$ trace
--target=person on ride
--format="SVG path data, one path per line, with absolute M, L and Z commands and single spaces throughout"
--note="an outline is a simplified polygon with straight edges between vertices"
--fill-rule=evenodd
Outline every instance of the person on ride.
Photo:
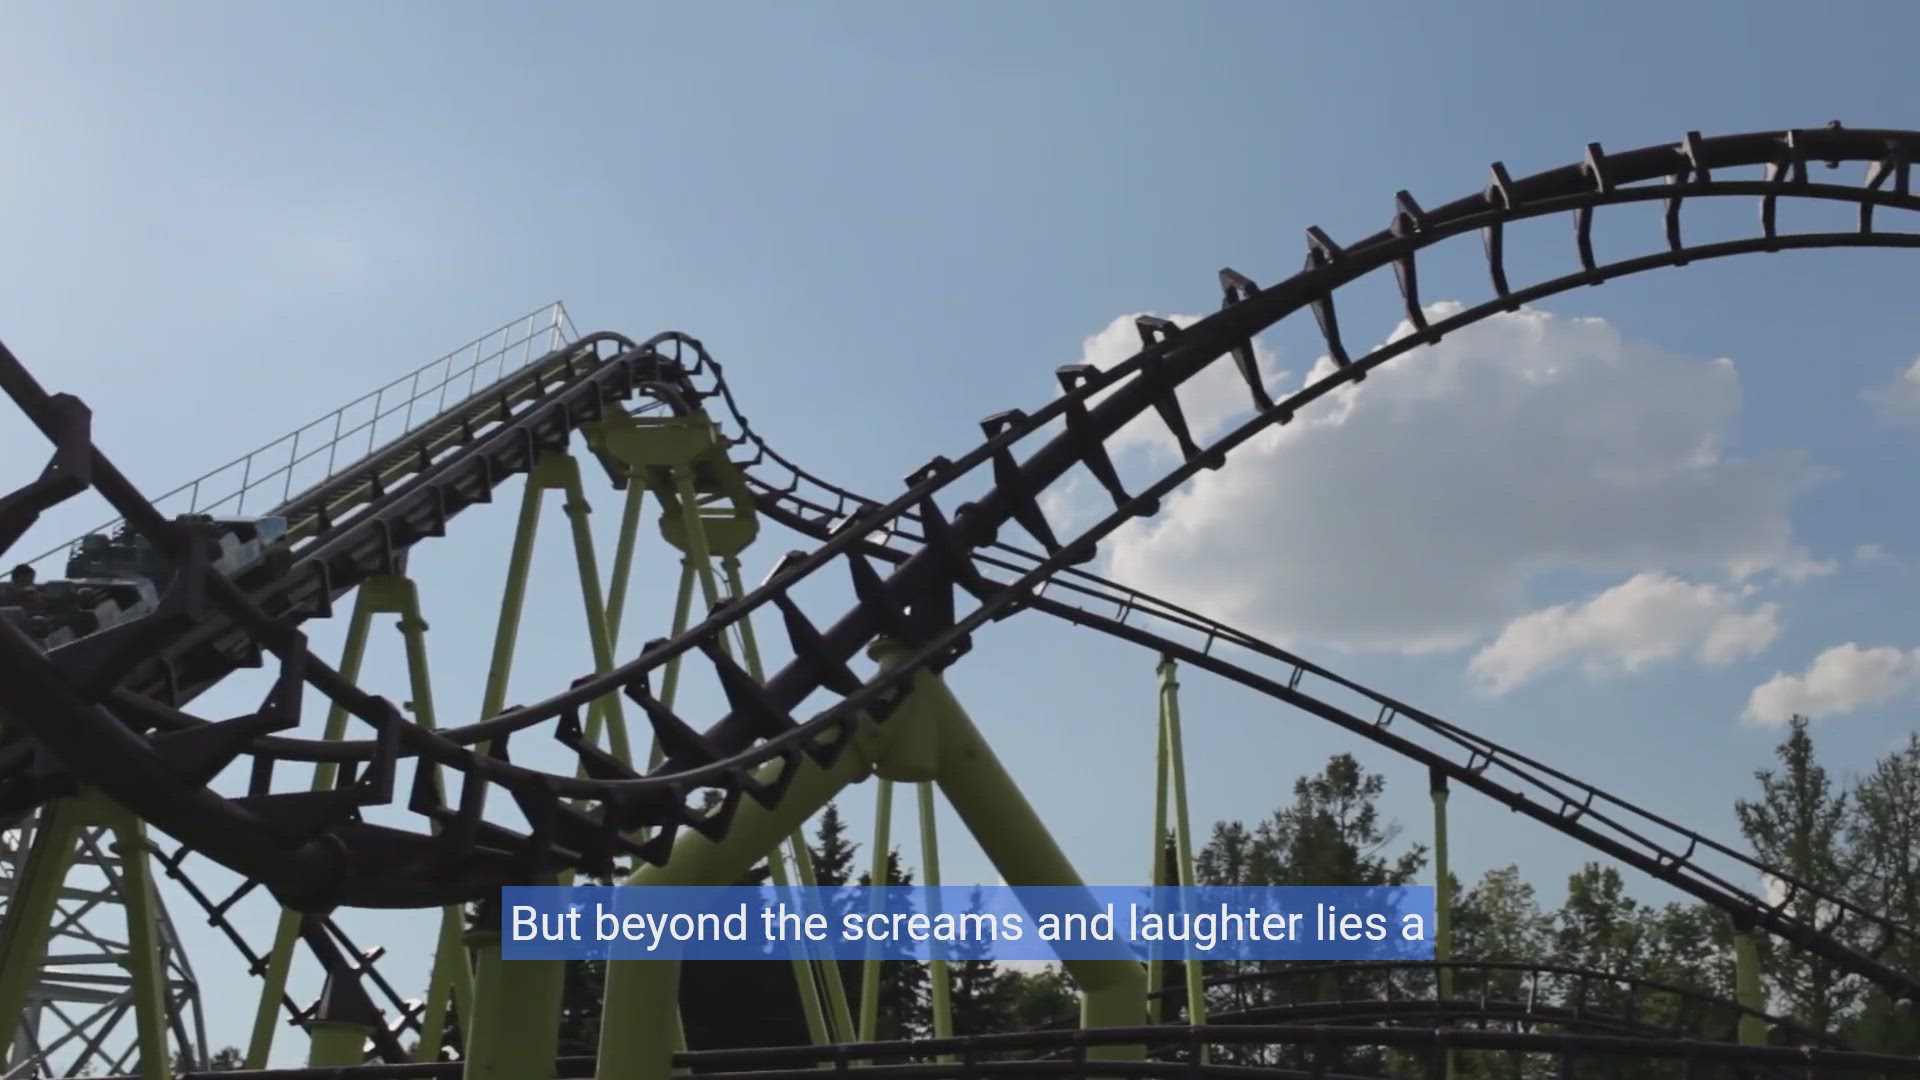
M 45 608 L 46 602 L 43 591 L 36 586 L 36 572 L 31 566 L 23 564 L 15 567 L 9 574 L 9 583 L 16 592 L 16 601 L 20 607 L 30 612 L 37 612 Z

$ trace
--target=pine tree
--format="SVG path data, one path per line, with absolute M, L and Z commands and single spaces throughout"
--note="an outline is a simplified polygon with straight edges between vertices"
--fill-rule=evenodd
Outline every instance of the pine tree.
M 1846 792 L 1836 792 L 1824 768 L 1817 761 L 1806 716 L 1794 716 L 1787 739 L 1775 749 L 1783 769 L 1756 772 L 1762 790 L 1758 800 L 1740 800 L 1735 806 L 1740 826 L 1759 862 L 1781 869 L 1812 886 L 1844 893 L 1855 876 L 1855 861 L 1844 840 L 1850 810 Z M 1859 996 L 1858 988 L 1833 961 L 1807 952 L 1776 947 L 1770 937 L 1760 940 L 1767 970 L 1792 1017 L 1825 1032 L 1847 1013 Z M 1827 933 L 1838 928 L 1837 913 L 1810 893 L 1797 890 L 1788 903 L 1790 913 Z
M 822 815 L 811 851 L 818 884 L 824 887 L 845 886 L 851 879 L 857 847 L 845 839 L 846 826 L 835 804 L 829 803 Z
M 1400 838 L 1400 826 L 1382 818 L 1377 804 L 1385 789 L 1385 777 L 1366 771 L 1351 754 L 1334 755 L 1318 774 L 1297 779 L 1292 801 L 1250 830 L 1238 822 L 1216 823 L 1209 841 L 1196 858 L 1197 882 L 1212 885 L 1288 886 L 1394 886 L 1411 884 L 1427 860 L 1424 846 L 1414 845 L 1396 855 L 1388 853 Z M 1384 995 L 1388 988 L 1383 975 L 1316 974 L 1313 984 L 1234 983 L 1209 1010 L 1242 1009 L 1289 999 L 1299 1001 Z M 1220 1055 L 1222 1061 L 1237 1064 L 1307 1064 L 1303 1055 L 1231 1048 Z M 1284 980 L 1285 963 L 1263 961 L 1244 964 L 1225 963 L 1209 967 L 1208 976 L 1268 972 Z M 1337 1055 L 1337 1071 L 1375 1072 L 1380 1056 L 1369 1051 Z
M 1878 914 L 1909 927 L 1920 926 L 1920 735 L 1910 735 L 1906 744 L 1886 756 L 1855 786 L 1847 839 L 1856 857 L 1858 885 L 1847 893 Z M 1848 1035 L 1861 1045 L 1887 1052 L 1920 1053 L 1920 1021 L 1913 1006 L 1901 1006 L 1878 987 L 1868 990 L 1859 1015 L 1848 1027 Z M 1881 960 L 1903 970 L 1920 970 L 1920 948 L 1908 937 L 1895 939 Z M 1857 927 L 1858 945 L 1872 952 L 1881 944 L 1887 932 L 1876 926 Z

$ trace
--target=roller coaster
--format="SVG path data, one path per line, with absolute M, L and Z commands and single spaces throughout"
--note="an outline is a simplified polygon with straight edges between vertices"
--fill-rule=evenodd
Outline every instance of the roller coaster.
M 1269 286 L 1223 269 L 1219 311 L 1185 327 L 1143 316 L 1138 353 L 1113 366 L 1067 365 L 1050 400 L 984 418 L 978 445 L 913 469 L 890 497 L 855 494 L 782 457 L 748 421 L 720 365 L 695 337 L 576 333 L 557 303 L 156 501 L 147 499 L 99 447 L 84 403 L 49 389 L 0 347 L 0 388 L 53 447 L 44 470 L 0 499 L 0 551 L 11 551 L 48 510 L 90 492 L 120 515 L 79 546 L 137 551 L 151 592 L 99 585 L 127 617 L 0 620 L 0 813 L 31 845 L 11 880 L 0 941 L 0 1022 L 20 1032 L 7 1076 L 55 1074 L 30 1018 L 71 868 L 106 833 L 117 839 L 133 1044 L 99 1060 L 148 1080 L 207 1067 L 159 956 L 154 864 L 232 941 L 262 985 L 253 1045 L 238 1077 L 661 1077 L 688 1070 L 711 1076 L 1343 1076 L 1353 1049 L 1370 1048 L 1400 1072 L 1450 1075 L 1458 1055 L 1498 1054 L 1571 1076 L 1588 1062 L 1628 1059 L 1677 1075 L 1920 1075 L 1920 1059 L 1859 1051 L 1769 1012 L 1755 965 L 1762 936 L 1882 990 L 1911 1014 L 1920 974 L 1889 958 L 1914 955 L 1916 928 L 1287 650 L 1089 571 L 1100 542 L 1268 429 L 1361 385 L 1376 368 L 1490 316 L 1635 273 L 1748 254 L 1827 248 L 1920 248 L 1885 219 L 1920 209 L 1909 180 L 1920 132 L 1829 127 L 1682 139 L 1618 154 L 1590 144 L 1579 163 L 1516 179 L 1496 163 L 1483 190 L 1431 210 L 1399 191 L 1386 230 L 1347 245 L 1308 228 L 1304 269 Z M 1193 872 L 1177 673 L 1200 671 L 1332 724 L 1429 770 L 1435 807 L 1435 871 L 1446 874 L 1445 803 L 1456 788 L 1479 795 L 1724 913 L 1735 926 L 1738 1000 L 1598 971 L 1451 957 L 1445 929 L 1432 964 L 1288 969 L 1258 977 L 1312 990 L 1210 1015 L 1197 978 L 1182 1002 L 1135 962 L 1066 961 L 1082 1000 L 1077 1024 L 955 1037 L 936 1009 L 934 1038 L 880 1043 L 835 985 L 796 959 L 812 1045 L 739 1051 L 682 1045 L 675 963 L 609 962 L 596 1056 L 559 1056 L 560 964 L 502 961 L 496 906 L 501 886 L 617 876 L 634 885 L 727 884 L 766 859 L 777 881 L 814 873 L 796 831 L 851 784 L 874 779 L 882 853 L 894 783 L 917 786 L 928 884 L 938 884 L 930 810 L 937 789 L 1010 884 L 1074 884 L 1081 880 L 942 678 L 994 624 L 1016 615 L 1041 616 L 1145 649 L 1162 676 L 1155 837 L 1177 836 L 1181 882 Z M 432 555 L 464 512 L 517 481 L 522 495 L 480 722 L 445 727 L 434 716 L 422 616 L 408 561 Z M 528 706 L 506 701 L 539 516 L 547 493 L 562 495 L 582 587 L 592 670 Z M 406 999 L 331 918 L 351 909 L 441 909 L 441 927 L 425 998 Z M 684 566 L 670 633 L 622 654 L 619 639 L 646 495 Z M 1335 306 L 1341 289 L 1390 271 L 1410 330 L 1364 355 L 1349 350 Z M 1491 296 L 1445 312 L 1422 305 L 1421 255 L 1477 233 Z M 1299 389 L 1276 393 L 1256 362 L 1253 340 L 1286 319 L 1311 317 L 1330 361 Z M 1517 222 L 1570 215 L 1578 270 L 1529 284 L 1510 278 L 1505 231 Z M 1249 418 L 1202 446 L 1177 391 L 1214 368 L 1239 374 Z M 403 706 L 357 685 L 372 618 L 398 616 L 412 698 Z M 1150 414 L 1179 447 L 1179 463 L 1130 488 L 1109 451 L 1117 432 Z M 1603 261 L 1594 224 L 1638 203 L 1659 206 L 1665 245 Z M 1759 203 L 1757 234 L 1689 245 L 1683 208 L 1730 198 Z M 605 584 L 587 521 L 586 465 L 624 496 L 619 538 Z M 196 698 L 248 668 L 273 676 L 256 709 L 224 720 L 195 714 Z M 1069 530 L 1048 518 L 1048 496 L 1082 475 L 1111 498 L 1111 511 Z M 744 586 L 740 563 L 764 520 L 803 539 L 756 588 Z M 282 911 L 273 943 L 256 948 L 226 916 L 261 888 Z M 1857 207 L 1856 228 L 1797 232 L 1781 227 L 1780 203 Z M 346 649 L 337 667 L 314 653 L 302 628 L 351 600 Z M 281 1013 L 309 1034 L 308 1069 L 265 1068 Z M 326 976 L 318 1001 L 301 1007 L 286 990 L 295 945 L 304 945 Z M 1221 1065 L 1208 1049 L 1253 1045 L 1298 1051 L 1285 1065 Z M 709 680 L 725 713 L 700 724 L 679 698 L 691 677 Z M 238 893 L 217 899 L 196 884 L 189 855 L 243 877 Z M 293 736 L 309 693 L 329 703 L 321 738 Z M 771 617 L 784 637 L 784 662 L 769 672 L 755 631 Z M 35 560 L 34 588 L 59 588 L 63 546 Z M 460 1060 L 439 1060 L 449 1011 L 463 1034 Z M 275 551 L 235 561 L 233 544 L 264 535 Z M 1818 170 L 1863 166 L 1863 183 L 1827 182 Z M 652 736 L 644 751 L 627 725 L 636 710 Z M 558 752 L 570 769 L 530 764 Z

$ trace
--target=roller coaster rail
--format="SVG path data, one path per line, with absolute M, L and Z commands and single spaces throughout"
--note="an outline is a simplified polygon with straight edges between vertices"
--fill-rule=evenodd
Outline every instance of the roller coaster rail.
M 562 302 L 556 301 L 509 322 L 256 449 L 151 499 L 156 508 L 167 508 L 170 515 L 244 513 L 248 496 L 256 491 L 273 494 L 274 481 L 279 481 L 278 503 L 268 516 L 294 500 L 294 483 L 309 462 L 319 466 L 312 482 L 323 483 L 341 473 L 340 450 L 365 439 L 365 446 L 354 451 L 345 465 L 358 463 L 382 448 L 441 418 L 448 411 L 447 396 L 463 379 L 468 384 L 455 405 L 570 342 L 576 334 Z M 69 542 L 25 561 L 37 567 L 56 561 L 72 548 Z M 119 517 L 85 532 L 107 535 L 124 522 Z M 382 423 L 399 415 L 398 430 L 389 428 L 383 437 Z M 494 371 L 484 384 L 478 380 L 489 367 Z M 355 418 L 356 411 L 365 409 L 365 418 Z
M 1250 1024 L 1194 1026 L 1164 1025 L 1037 1032 L 838 1045 L 682 1052 L 675 1056 L 675 1066 L 725 1080 L 811 1080 L 859 1069 L 862 1075 L 940 1080 L 972 1080 L 979 1077 L 1082 1077 L 1093 1067 L 1102 1075 L 1152 1077 L 1336 1078 L 1346 1075 L 1327 1068 L 1333 1055 L 1351 1048 L 1382 1048 L 1417 1055 L 1432 1075 L 1442 1075 L 1448 1051 L 1503 1051 L 1537 1055 L 1573 1076 L 1576 1063 L 1623 1058 L 1701 1068 L 1713 1066 L 1766 1071 L 1807 1078 L 1920 1075 L 1920 1058 L 1808 1047 L 1755 1046 L 1633 1036 L 1514 1032 L 1465 1028 Z M 446 1080 L 461 1076 L 461 1062 L 185 1073 L 178 1080 Z M 1317 1060 L 1311 1067 L 1209 1064 L 1198 1059 L 1197 1047 L 1284 1045 L 1307 1047 Z M 1145 1042 L 1178 1048 L 1164 1060 L 1089 1062 L 1095 1048 Z M 595 1076 L 595 1058 L 571 1055 L 556 1060 L 556 1076 L 569 1079 Z M 1061 1058 L 991 1060 L 983 1055 L 1024 1051 L 1065 1051 Z M 959 1060 L 923 1060 L 943 1054 Z
M 267 885 L 289 908 L 322 912 L 337 906 L 429 906 L 477 898 L 499 885 L 564 871 L 609 872 L 619 856 L 663 866 L 682 828 L 723 839 L 744 799 L 776 806 L 805 759 L 828 766 L 849 746 L 861 716 L 885 722 L 916 676 L 954 664 L 987 623 L 1034 607 L 1224 676 L 1361 734 L 1790 942 L 1908 999 L 1920 980 L 1878 958 L 1915 932 L 1841 896 L 1816 894 L 1882 932 L 1866 952 L 1692 863 L 1697 848 L 1785 876 L 1617 798 L 1228 628 L 1079 572 L 1102 539 L 1262 432 L 1323 397 L 1351 391 L 1381 364 L 1489 316 L 1572 289 L 1647 270 L 1751 253 L 1842 247 L 1920 248 L 1920 235 L 1875 228 L 1875 210 L 1920 211 L 1908 174 L 1920 133 L 1832 128 L 1701 138 L 1611 155 L 1590 144 L 1584 162 L 1515 180 L 1497 163 L 1486 190 L 1429 212 L 1400 192 L 1389 229 L 1345 248 L 1310 228 L 1305 270 L 1265 290 L 1234 270 L 1222 271 L 1222 310 L 1186 328 L 1142 317 L 1142 352 L 1103 371 L 1082 364 L 1060 369 L 1061 394 L 1030 412 L 1011 410 L 983 420 L 984 441 L 955 459 L 937 458 L 906 477 L 907 491 L 882 504 L 821 484 L 835 506 L 788 497 L 811 478 L 777 458 L 745 425 L 719 372 L 694 339 L 672 333 L 643 342 L 596 333 L 525 365 L 288 503 L 295 558 L 280 580 L 247 594 L 219 575 L 181 573 L 155 615 L 42 655 L 9 626 L 0 633 L 0 696 L 14 739 L 0 755 L 0 804 L 24 810 L 82 783 L 96 786 L 181 842 Z M 761 505 L 818 542 L 784 560 L 767 581 L 625 663 L 581 678 L 563 692 L 462 727 L 425 730 L 309 652 L 297 627 L 364 580 L 397 567 L 410 547 L 588 425 L 617 423 L 636 396 L 686 410 L 719 396 L 760 453 L 793 473 L 781 488 L 755 480 Z M 189 568 L 199 564 L 197 532 L 160 514 L 94 445 L 84 405 L 44 391 L 12 354 L 0 349 L 0 385 L 55 446 L 42 478 L 0 500 L 0 546 L 12 545 L 45 509 L 91 486 L 164 555 Z M 1482 234 L 1493 298 L 1431 321 L 1419 298 L 1418 252 L 1473 231 Z M 1357 358 L 1345 348 L 1333 302 L 1340 287 L 1391 266 L 1413 332 Z M 1280 400 L 1268 390 L 1253 359 L 1253 337 L 1301 310 L 1314 315 L 1333 370 Z M 1503 227 L 1516 221 L 1571 214 L 1581 270 L 1516 289 L 1507 279 Z M 1174 391 L 1188 379 L 1230 356 L 1246 383 L 1254 416 L 1203 448 L 1195 442 Z M 643 709 L 668 758 L 644 774 L 583 738 L 581 711 L 617 692 Z M 1135 492 L 1123 486 L 1103 443 L 1152 408 L 1182 450 L 1183 463 Z M 712 668 L 729 701 L 729 713 L 702 734 L 653 694 L 651 676 L 696 651 Z M 1602 264 L 1591 228 L 1600 207 L 1663 202 L 1667 249 Z M 212 724 L 183 711 L 200 688 L 271 655 L 279 678 L 257 713 Z M 1112 496 L 1114 511 L 1062 542 L 1041 510 L 1040 494 L 1081 466 Z M 760 683 L 722 647 L 723 636 L 769 605 L 786 625 L 794 660 Z M 1762 235 L 1686 246 L 1680 208 L 1690 199 L 1758 198 Z M 374 729 L 374 738 L 334 742 L 285 737 L 308 685 Z M 833 562 L 845 562 L 858 603 L 824 630 L 799 608 L 792 587 Z M 511 737 L 547 721 L 579 762 L 582 776 L 545 773 L 510 761 Z M 1788 233 L 1777 227 L 1781 198 L 1857 206 L 1856 231 Z M 437 827 L 433 835 L 365 823 L 358 811 L 394 800 L 404 758 L 418 759 L 407 806 Z M 277 761 L 339 762 L 348 775 L 332 792 L 274 791 Z M 1380 717 L 1369 722 L 1299 691 L 1305 673 L 1377 701 Z M 903 644 L 904 656 L 869 678 L 854 675 L 848 661 L 876 636 Z M 255 762 L 249 795 L 228 800 L 204 785 L 244 754 Z M 1219 658 L 1215 642 L 1240 646 L 1291 669 L 1284 684 Z M 1387 729 L 1401 716 L 1468 752 L 1464 765 Z M 488 791 L 509 794 L 530 822 L 524 834 L 482 819 Z M 1643 839 L 1603 812 L 1607 806 L 1680 836 L 1684 851 Z M 1200 649 L 1125 621 L 1134 610 L 1207 637 Z M 1866 164 L 1860 186 L 1811 181 L 1809 164 Z M 1116 601 L 1116 619 L 1044 595 L 1059 589 Z M 948 516 L 935 499 L 977 480 L 985 492 Z M 1487 776 L 1493 765 L 1551 795 L 1544 805 Z M 1044 549 L 1037 556 L 996 542 L 1006 525 L 1018 525 Z M 805 720 L 789 711 L 821 688 L 839 699 Z M 452 807 L 438 796 L 442 768 L 462 778 Z M 706 788 L 723 794 L 716 812 L 695 811 L 691 800 Z M 1743 166 L 1764 169 L 1760 180 L 1725 179 Z M 871 559 L 895 564 L 883 578 Z

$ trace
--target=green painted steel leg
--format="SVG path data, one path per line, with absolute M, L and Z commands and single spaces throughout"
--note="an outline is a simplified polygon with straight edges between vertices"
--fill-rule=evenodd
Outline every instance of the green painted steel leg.
M 839 962 L 830 954 L 817 958 L 819 977 L 827 991 L 827 1004 L 835 1031 L 847 1038 L 852 1038 L 855 1030 L 844 983 L 841 978 Z M 801 886 L 811 889 L 819 887 L 819 881 L 810 851 L 802 831 L 796 830 L 789 838 L 788 844 L 793 857 Z
M 577 560 L 582 562 L 581 574 L 589 612 L 590 635 L 594 638 L 596 660 L 604 652 L 610 659 L 597 571 L 591 568 L 590 535 L 584 556 L 579 549 L 584 504 L 577 461 L 561 452 L 546 452 L 535 461 L 523 493 L 481 709 L 482 720 L 503 710 L 510 681 L 543 496 L 549 490 L 562 490 L 567 500 L 567 511 L 574 524 Z M 559 1010 L 564 993 L 565 962 L 561 961 L 527 961 L 517 966 L 512 980 L 503 981 L 495 997 L 509 996 L 515 1004 L 512 1056 L 497 1060 L 530 1062 L 517 1077 L 548 1076 L 558 1039 Z M 482 1015 L 495 1016 L 476 974 L 475 1028 L 468 1042 L 481 1038 Z M 469 1047 L 469 1074 L 474 1068 Z
M 606 620 L 612 639 L 617 642 L 638 541 L 638 529 L 642 519 L 642 510 L 646 487 L 636 479 L 630 481 L 623 507 L 621 523 L 606 600 Z
M 1152 854 L 1149 882 L 1155 893 L 1167 885 L 1168 789 L 1169 784 L 1168 745 L 1164 715 L 1164 669 L 1160 691 L 1157 696 Z M 1159 993 L 1165 983 L 1165 944 L 1156 940 L 1150 944 L 1147 968 L 1149 993 L 1148 1004 L 1149 1021 L 1157 1023 L 1161 1020 L 1163 1008 Z
M 569 519 L 596 674 L 606 674 L 615 666 L 606 608 L 603 599 L 592 534 L 588 519 L 589 511 L 576 463 L 568 457 L 564 489 L 566 500 L 565 511 Z M 632 760 L 621 694 L 611 693 L 595 702 L 589 710 L 585 736 L 588 745 L 598 745 L 602 720 L 607 724 L 611 753 L 624 763 Z
M 1752 928 L 1736 924 L 1733 937 L 1735 955 L 1737 1000 L 1749 1010 L 1764 1011 L 1765 1005 L 1758 951 Z M 1765 1045 L 1768 1041 L 1767 1025 L 1764 1020 L 1752 1015 L 1744 1015 L 1738 1025 L 1738 1039 L 1744 1045 Z
M 1437 974 L 1437 994 L 1443 1002 L 1452 999 L 1454 979 L 1450 962 L 1452 958 L 1452 904 L 1448 849 L 1447 816 L 1449 790 L 1447 776 L 1437 768 L 1430 771 L 1430 790 L 1434 811 L 1435 916 L 1435 959 L 1438 963 Z M 1455 1056 L 1449 1048 L 1445 1054 L 1445 1075 L 1451 1080 L 1455 1072 Z
M 829 955 L 819 959 L 819 980 L 825 987 L 835 1030 L 848 1038 L 853 1037 L 854 1029 L 848 1001 L 838 962 Z M 817 888 L 818 881 L 804 831 L 797 829 L 789 836 L 787 846 L 792 856 L 801 886 Z M 765 677 L 751 618 L 739 620 L 738 629 L 743 657 L 748 673 L 757 682 L 764 682 Z M 728 597 L 736 599 L 746 594 L 739 558 L 729 553 L 721 558 L 722 570 Z M 813 978 L 801 977 L 803 1000 L 813 982 Z M 802 957 L 807 953 L 806 942 L 798 942 Z
M 127 920 L 128 966 L 134 1002 L 139 1071 L 142 1080 L 166 1080 L 173 1070 L 167 1043 L 168 1019 L 168 996 L 158 931 L 159 923 L 144 823 L 124 809 L 96 795 L 90 799 L 98 821 L 112 829 L 120 862 L 122 897 Z
M 1178 883 L 1184 890 L 1196 887 L 1194 852 L 1188 802 L 1178 692 L 1177 667 L 1170 658 L 1163 658 L 1159 668 L 1162 737 L 1173 804 Z M 1206 1021 L 1205 981 L 1202 961 L 1196 957 L 1186 960 L 1186 981 L 1189 1025 L 1204 1025 Z M 1208 1048 L 1203 1045 L 1196 1050 L 1203 1065 L 1208 1059 Z
M 283 909 L 277 922 L 272 946 L 269 952 L 244 1065 L 248 1069 L 265 1069 L 278 1027 L 277 1021 L 286 990 L 294 950 L 299 937 L 300 915 Z M 379 606 L 378 591 L 363 587 L 356 592 L 338 672 L 348 683 L 357 683 L 365 655 L 372 619 Z M 338 741 L 345 736 L 348 714 L 344 706 L 336 702 L 329 709 L 322 736 L 325 741 Z M 315 791 L 326 790 L 334 784 L 337 767 L 333 762 L 315 763 L 310 788 Z
M 1084 884 L 1040 819 L 944 682 L 924 669 L 914 675 L 912 688 L 888 723 L 889 728 L 903 720 L 937 731 L 937 780 L 942 792 L 1005 880 L 1013 886 L 1078 886 Z M 1146 1016 L 1145 967 L 1128 955 L 1125 946 L 1116 942 L 1113 958 L 1069 960 L 1063 965 L 1082 991 L 1082 1027 L 1139 1026 Z M 885 670 L 903 661 L 908 651 L 897 643 L 881 641 L 870 652 Z M 1102 1047 L 1088 1052 L 1090 1057 L 1108 1060 L 1137 1060 L 1144 1057 L 1144 1046 Z
M 890 830 L 892 815 L 893 781 L 881 777 L 876 782 L 876 795 L 874 836 L 869 881 L 876 889 L 885 887 L 889 882 L 888 869 L 891 847 Z M 881 950 L 878 944 L 870 941 L 863 961 L 860 1001 L 859 1041 L 870 1042 L 877 1038 Z M 870 914 L 879 914 L 882 908 L 881 893 L 875 892 L 870 895 Z
M 929 914 L 938 919 L 938 893 L 941 883 L 933 788 L 930 783 L 922 782 L 916 785 L 917 789 L 923 859 L 923 883 L 930 891 Z M 932 1024 L 935 1038 L 947 1038 L 953 1035 L 949 972 L 944 943 L 932 942 L 932 956 L 930 968 Z M 940 1061 L 951 1061 L 953 1056 L 942 1054 Z
M 822 767 L 810 755 L 801 755 L 790 768 L 798 769 L 784 798 L 771 810 L 749 800 L 740 804 L 726 839 L 716 843 L 690 830 L 680 839 L 664 866 L 643 866 L 627 881 L 631 886 L 720 885 L 735 881 L 852 782 L 865 778 L 886 755 L 902 730 L 911 724 L 896 716 L 883 726 L 874 725 L 870 718 L 860 717 L 856 742 L 830 766 Z M 607 964 L 597 1075 L 601 1080 L 658 1080 L 669 1075 L 675 1045 L 675 1015 L 679 969 L 678 960 L 613 960 Z M 776 763 L 762 769 L 758 778 L 771 783 L 781 766 Z
M 63 799 L 46 804 L 39 812 L 31 847 L 0 924 L 0 1021 L 11 1045 L 13 1033 L 18 1031 L 29 993 L 44 962 L 60 893 L 77 854 L 77 847 L 86 818 L 79 800 Z
M 366 1061 L 365 1045 L 370 1032 L 363 1024 L 338 1021 L 311 1021 L 307 1026 L 310 1042 L 308 1066 L 314 1068 L 357 1066 Z
M 677 592 L 675 610 L 670 637 L 677 638 L 684 633 L 690 620 L 692 595 L 695 573 L 691 558 L 682 557 L 682 569 Z M 668 660 L 664 667 L 660 700 L 665 707 L 671 709 L 677 693 L 682 656 L 676 655 Z M 649 770 L 657 768 L 664 759 L 664 751 L 657 737 L 653 741 L 649 757 Z
M 788 945 L 804 1019 L 813 1045 L 827 1045 L 832 1039 L 825 1023 L 819 992 L 812 973 L 812 965 L 804 939 L 796 938 Z M 784 860 L 778 850 L 767 860 L 773 883 L 780 890 L 787 890 L 791 884 Z
M 475 1013 L 466 1045 L 464 1080 L 536 1080 L 553 1076 L 554 1059 L 543 1031 L 552 1025 L 543 1013 L 545 990 L 541 982 L 524 977 L 522 962 L 516 962 L 510 971 L 502 956 L 497 901 L 483 903 L 479 927 L 468 935 L 467 942 L 477 954 Z
M 552 458 L 543 455 L 530 473 L 524 489 L 515 532 L 483 697 L 480 719 L 484 721 L 502 711 L 506 698 L 535 540 L 537 536 L 543 494 L 549 485 L 542 470 Z M 479 750 L 486 753 L 486 743 Z
M 418 1055 L 424 1061 L 438 1060 L 450 1000 L 459 1025 L 470 1025 L 473 1005 L 473 979 L 468 952 L 464 943 L 465 923 L 463 905 L 453 904 L 444 906 L 427 990 Z M 383 609 L 397 612 L 409 674 L 411 699 L 408 705 L 417 724 L 431 731 L 437 724 L 424 636 L 428 626 L 421 616 L 415 584 L 405 577 L 395 576 L 372 579 L 362 588 L 380 594 Z M 433 767 L 435 789 L 442 787 L 438 766 Z

